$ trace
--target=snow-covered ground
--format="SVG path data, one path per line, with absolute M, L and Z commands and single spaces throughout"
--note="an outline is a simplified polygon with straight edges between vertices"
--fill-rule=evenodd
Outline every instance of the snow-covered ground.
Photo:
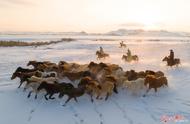
M 118 45 L 120 41 L 100 41 L 80 40 L 78 41 L 68 42 L 50 45 L 51 46 L 36 47 L 22 47 L 0 48 L 0 124 L 79 124 L 161 124 L 161 118 L 165 115 L 169 117 L 173 117 L 176 115 L 180 115 L 185 117 L 183 122 L 177 122 L 186 124 L 190 123 L 190 60 L 190 42 L 131 42 L 127 43 L 127 47 L 131 49 L 132 53 L 138 55 L 140 59 L 140 62 L 126 63 L 121 60 L 121 56 L 126 52 L 126 49 L 121 49 Z M 78 98 L 78 104 L 73 100 L 68 103 L 66 107 L 60 106 L 67 98 L 46 101 L 41 94 L 36 101 L 33 95 L 29 100 L 27 97 L 27 92 L 23 92 L 22 89 L 17 89 L 18 85 L 18 79 L 11 81 L 10 76 L 18 66 L 26 67 L 26 63 L 30 60 L 40 60 L 38 61 L 50 60 L 54 62 L 58 62 L 61 60 L 80 63 L 88 63 L 91 61 L 96 61 L 95 51 L 100 48 L 98 46 L 102 46 L 106 52 L 110 54 L 110 58 L 102 62 L 113 63 L 118 64 L 126 70 L 134 69 L 138 71 L 149 69 L 154 70 L 160 70 L 164 72 L 169 81 L 169 88 L 160 88 L 156 95 L 152 90 L 147 97 L 138 96 L 134 96 L 126 90 L 120 89 L 118 94 L 113 94 L 107 101 L 99 100 L 91 103 L 88 94 Z M 182 64 L 177 68 L 169 68 L 161 61 L 164 56 L 168 55 L 171 48 L 175 51 L 175 56 L 181 58 Z M 170 123 L 174 123 L 172 120 Z

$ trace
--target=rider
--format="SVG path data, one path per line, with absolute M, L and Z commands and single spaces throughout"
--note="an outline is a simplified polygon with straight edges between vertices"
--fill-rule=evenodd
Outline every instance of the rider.
M 103 49 L 104 48 L 100 47 L 100 53 L 104 53 Z
M 128 48 L 127 55 L 129 57 L 131 57 L 131 52 Z
M 170 51 L 169 60 L 171 63 L 172 65 L 174 61 L 174 53 L 172 49 Z

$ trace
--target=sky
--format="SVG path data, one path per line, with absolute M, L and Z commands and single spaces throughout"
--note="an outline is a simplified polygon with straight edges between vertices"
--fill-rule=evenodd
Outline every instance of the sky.
M 178 31 L 190 32 L 190 0 L 0 0 L 0 31 L 30 31 L 39 32 L 43 31 L 58 32 L 81 31 L 84 31 L 92 33 L 100 33 L 118 29 L 122 28 L 127 29 L 161 30 Z

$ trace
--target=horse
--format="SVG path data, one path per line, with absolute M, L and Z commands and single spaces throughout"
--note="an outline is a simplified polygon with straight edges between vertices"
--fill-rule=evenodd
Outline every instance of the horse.
M 170 66 L 171 67 L 175 65 L 178 67 L 179 64 L 181 64 L 181 62 L 179 58 L 175 58 L 172 62 L 169 58 L 170 57 L 165 56 L 167 57 L 164 57 L 162 61 L 167 61 L 167 66 Z
M 59 98 L 62 98 L 64 96 L 62 95 L 67 95 L 68 97 L 68 98 L 62 106 L 66 106 L 66 105 L 70 100 L 74 98 L 75 101 L 78 102 L 77 97 L 79 97 L 85 94 L 85 91 L 86 87 L 85 86 L 81 86 L 76 88 L 74 87 L 70 89 L 62 90 L 59 95 Z
M 89 95 L 90 95 L 91 99 L 91 102 L 95 101 L 93 99 L 93 95 L 97 94 L 96 93 L 97 88 L 101 88 L 100 89 L 102 88 L 100 87 L 98 82 L 92 79 L 91 77 L 87 76 L 85 77 L 83 77 L 80 81 L 78 85 L 78 87 L 86 87 L 85 92 L 86 93 Z
M 49 61 L 37 62 L 39 61 L 30 61 L 27 63 L 27 67 L 28 66 L 32 65 L 34 68 L 34 69 L 41 70 L 48 72 L 50 71 L 54 71 L 53 67 L 54 68 L 55 67 L 59 68 L 58 67 L 56 63 L 53 63 Z
M 129 57 L 130 56 L 124 55 L 122 56 L 122 60 L 125 60 L 127 62 L 136 61 L 140 60 L 139 59 L 137 55 L 133 55 Z
M 135 70 L 129 70 L 131 71 L 126 71 L 125 74 L 126 78 L 127 76 L 128 81 L 130 81 L 138 79 L 138 74 L 139 73 L 135 72 Z
M 56 77 L 52 77 L 42 78 L 44 77 L 31 76 L 31 77 L 27 79 L 31 82 L 44 82 L 42 81 L 50 82 L 54 82 L 58 80 Z
M 28 69 L 20 67 L 18 67 L 13 74 L 18 72 L 25 73 L 37 71 L 37 69 Z
M 105 75 L 104 79 L 100 82 L 97 81 L 97 83 L 99 83 L 98 87 L 96 88 L 96 92 L 97 96 L 96 99 L 99 99 L 100 96 L 105 95 L 106 95 L 105 100 L 107 100 L 110 95 L 114 92 L 114 93 L 118 94 L 117 85 L 117 80 L 114 76 L 110 75 Z
M 120 42 L 120 48 L 124 47 L 125 48 L 128 46 L 122 42 Z
M 145 97 L 148 92 L 153 88 L 155 91 L 156 92 L 157 92 L 157 88 L 159 88 L 163 86 L 168 86 L 168 81 L 166 77 L 164 76 L 159 77 L 157 78 L 156 76 L 152 75 L 147 75 L 145 79 L 144 85 L 147 86 L 148 84 L 148 90 L 147 88 L 146 94 L 142 95 Z
M 22 84 L 26 81 L 26 82 L 30 81 L 28 79 L 35 75 L 36 76 L 41 77 L 41 73 L 40 73 L 37 71 L 33 72 L 25 73 L 17 72 L 13 73 L 12 78 L 11 76 L 11 80 L 15 79 L 16 77 L 20 78 L 20 85 L 17 87 L 20 88 Z
M 161 71 L 153 72 L 155 71 L 150 70 L 146 70 L 145 72 L 145 76 L 149 75 L 153 75 L 157 77 L 165 76 L 163 75 L 165 74 Z
M 97 59 L 102 59 L 100 58 L 106 59 L 104 58 L 109 57 L 109 54 L 105 53 L 101 53 L 100 51 L 96 51 Z
M 28 66 L 32 65 L 36 70 L 40 64 L 41 65 L 42 65 L 46 63 L 49 63 L 49 61 L 40 62 L 36 61 L 30 61 L 27 63 L 27 67 Z
M 81 71 L 79 72 L 64 72 L 62 76 L 65 77 L 67 77 L 70 81 L 74 81 L 86 76 L 91 76 L 91 72 L 87 71 Z
M 132 94 L 137 95 L 137 94 L 140 90 L 145 89 L 144 82 L 144 78 L 138 78 L 138 79 L 130 81 L 126 80 L 124 81 L 123 86 L 123 87 L 127 87 L 128 89 L 132 91 Z
M 48 83 L 45 81 L 43 81 L 39 86 L 37 89 L 38 92 L 43 89 L 47 92 L 46 93 L 44 96 L 46 100 L 48 100 L 47 96 L 49 95 L 49 99 L 55 99 L 55 97 L 51 97 L 55 94 L 58 94 L 59 92 L 59 94 L 63 92 L 64 90 L 68 90 L 68 89 L 70 90 L 75 87 L 70 83 L 56 83 L 52 84 Z

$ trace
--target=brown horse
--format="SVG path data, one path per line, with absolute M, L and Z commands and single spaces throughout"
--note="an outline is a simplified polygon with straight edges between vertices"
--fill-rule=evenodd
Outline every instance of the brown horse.
M 40 65 L 42 65 L 46 63 L 47 62 L 40 62 L 34 61 L 30 61 L 27 63 L 27 67 L 28 66 L 32 65 L 35 69 Z
M 122 42 L 120 42 L 120 48 L 124 47 L 125 48 L 128 46 Z
M 145 86 L 149 85 L 147 90 L 146 93 L 145 95 L 144 93 L 144 98 L 148 92 L 153 88 L 155 91 L 156 92 L 157 92 L 157 88 L 159 88 L 166 85 L 167 87 L 168 85 L 168 81 L 166 77 L 164 76 L 158 77 L 157 79 L 157 77 L 153 75 L 150 75 L 146 76 L 144 84 Z
M 130 57 L 126 55 L 123 55 L 122 58 L 122 60 L 125 60 L 127 62 L 136 61 L 140 60 L 139 59 L 137 55 L 133 55 Z
M 64 77 L 66 77 L 70 80 L 73 81 L 78 80 L 83 77 L 87 76 L 91 76 L 91 72 L 87 71 L 82 71 L 80 72 L 65 72 L 61 75 Z
M 170 57 L 165 56 L 167 57 L 163 57 L 165 58 L 161 61 L 167 61 L 167 66 L 170 66 L 171 67 L 176 65 L 177 67 L 180 63 L 181 65 L 181 62 L 179 58 L 175 58 L 172 62 L 169 58 Z
M 96 51 L 97 59 L 103 59 L 101 58 L 106 59 L 104 58 L 109 57 L 109 54 L 105 53 L 101 53 L 100 51 Z

